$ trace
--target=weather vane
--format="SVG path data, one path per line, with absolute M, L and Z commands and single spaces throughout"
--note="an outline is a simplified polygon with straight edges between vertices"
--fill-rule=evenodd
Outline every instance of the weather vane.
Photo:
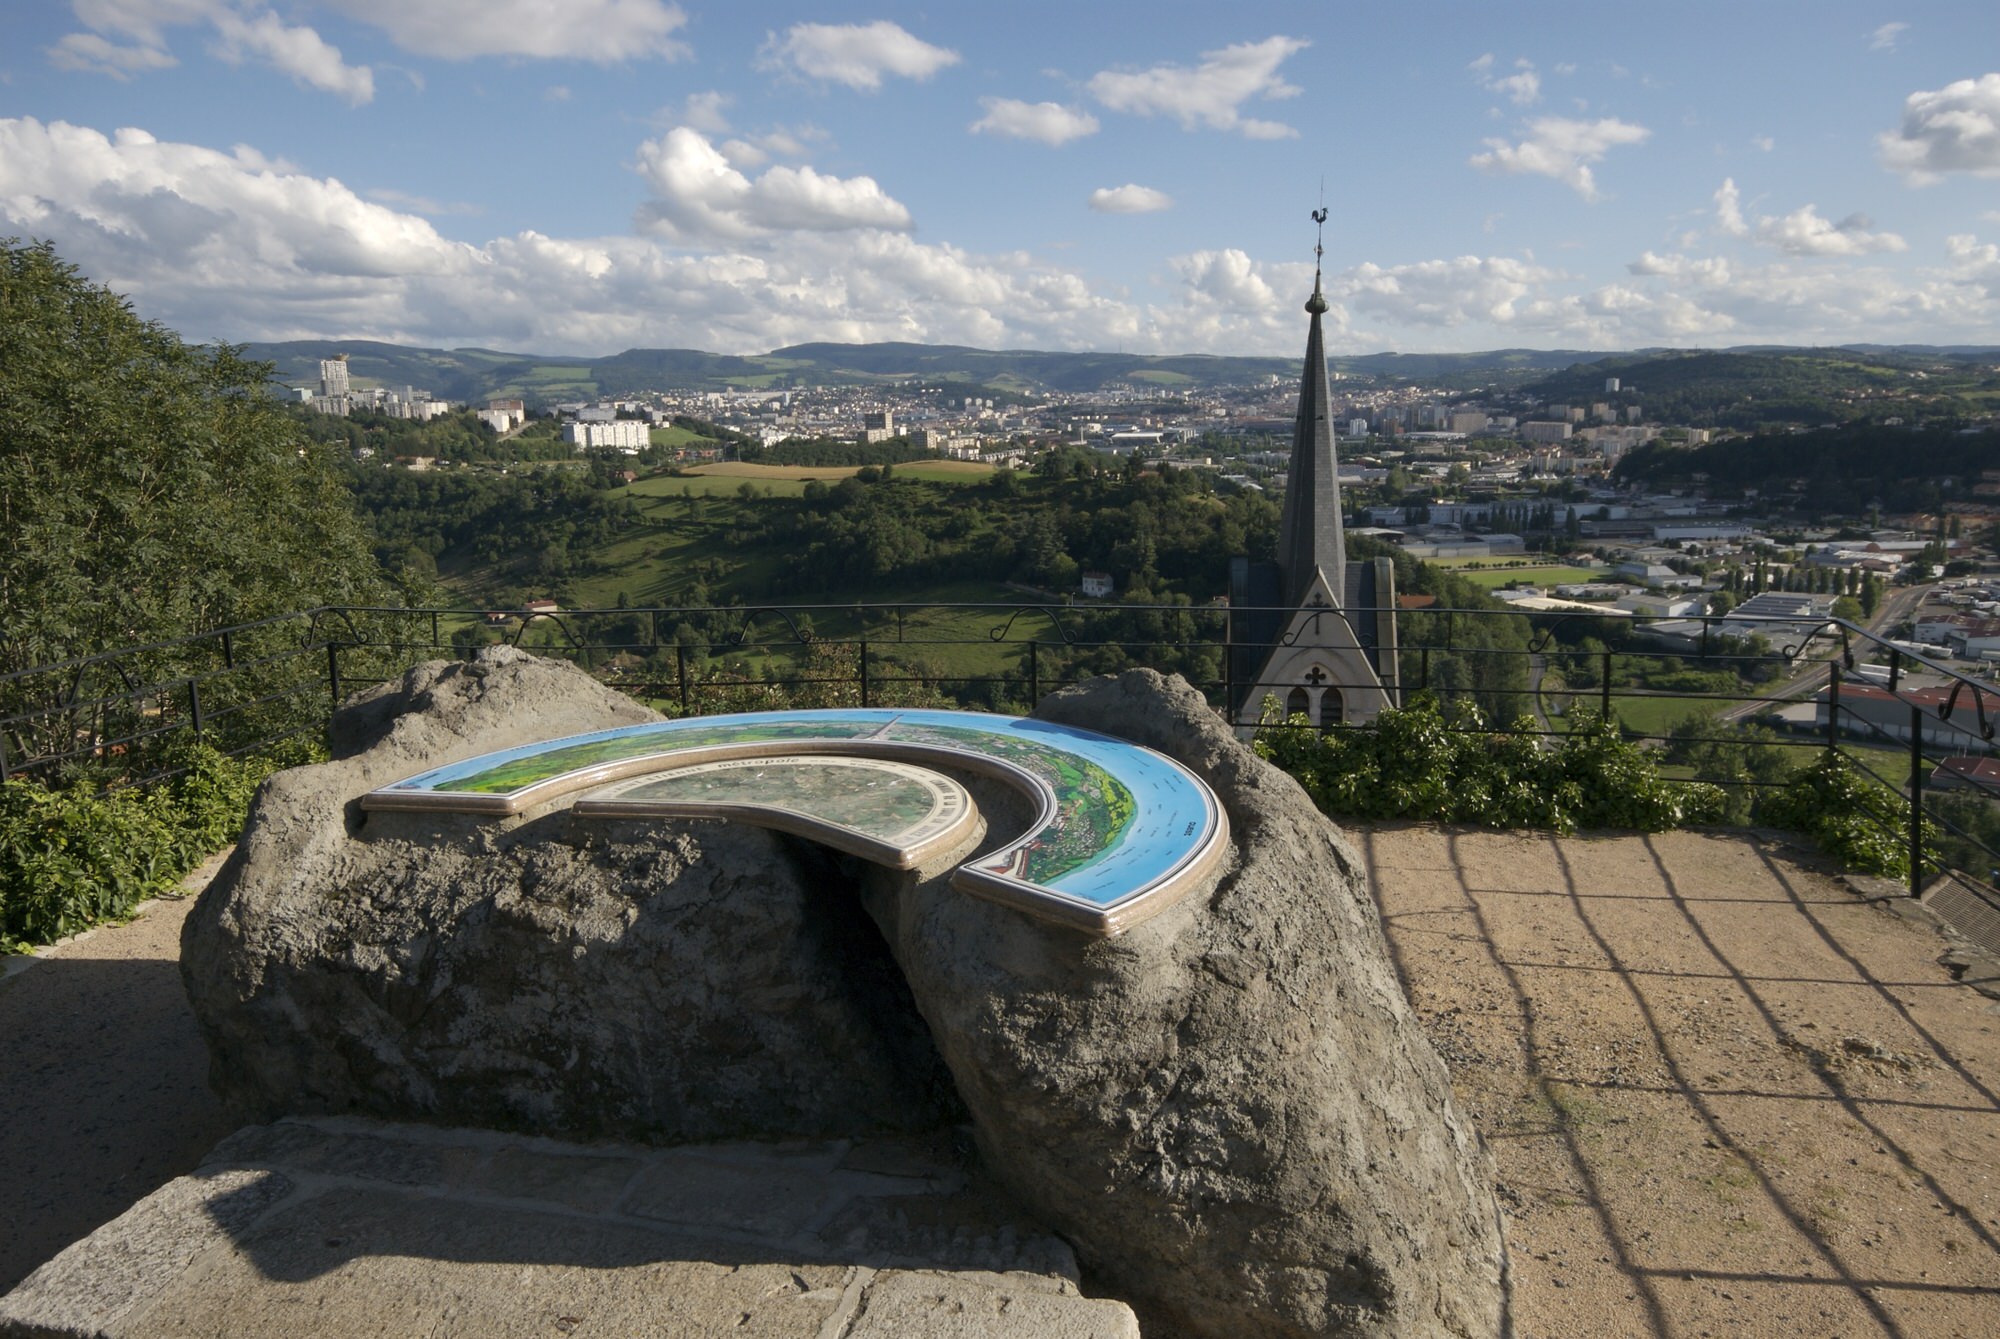
M 1328 215 L 1327 209 L 1323 205 L 1312 212 L 1311 217 L 1319 228 L 1319 234 L 1315 247 L 1316 269 L 1323 254 L 1323 227 Z

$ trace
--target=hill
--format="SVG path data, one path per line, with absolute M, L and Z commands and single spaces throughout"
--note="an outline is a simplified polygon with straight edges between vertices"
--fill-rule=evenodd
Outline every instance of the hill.
M 1856 349 L 1755 349 L 1720 351 L 1660 351 L 1599 357 L 1522 387 L 1523 392 L 1554 402 L 1640 404 L 1649 420 L 1749 430 L 1782 425 L 1966 417 L 2000 408 L 2000 372 L 1993 367 L 1993 353 L 1944 350 Z M 1619 392 L 1606 393 L 1605 381 L 1614 376 L 1622 382 Z
M 781 348 L 764 355 L 725 355 L 690 349 L 633 349 L 595 359 L 470 348 L 446 350 L 367 341 L 312 340 L 246 345 L 246 357 L 275 364 L 277 380 L 300 386 L 317 382 L 320 360 L 348 353 L 351 376 L 359 386 L 415 386 L 458 401 L 515 396 L 539 407 L 565 399 L 633 395 L 652 390 L 737 390 L 806 386 L 916 383 L 963 386 L 966 394 L 985 393 L 1007 398 L 1047 393 L 1082 394 L 1124 386 L 1190 391 L 1251 383 L 1274 376 L 1288 382 L 1298 374 L 1295 358 L 999 350 L 892 342 L 864 344 L 810 343 Z M 1517 380 L 1608 355 L 1587 351 L 1511 349 L 1469 354 L 1372 354 L 1334 357 L 1329 366 L 1342 375 L 1399 380 L 1471 378 Z
M 539 408 L 565 400 L 669 390 L 729 390 L 910 383 L 951 386 L 1004 399 L 1045 394 L 1086 394 L 1118 387 L 1193 391 L 1297 376 L 1297 359 L 988 349 L 893 342 L 859 344 L 805 343 L 758 355 L 717 354 L 695 349 L 632 349 L 596 359 L 466 348 L 447 350 L 369 341 L 311 340 L 246 345 L 246 356 L 275 364 L 277 379 L 297 386 L 317 382 L 319 360 L 345 352 L 357 385 L 416 386 L 457 401 L 516 396 Z M 1436 383 L 1447 389 L 1504 383 L 1557 402 L 1601 400 L 1608 375 L 1625 380 L 1624 401 L 1642 403 L 1651 419 L 1750 429 L 1765 423 L 1814 423 L 1904 412 L 1898 402 L 1914 402 L 1926 415 L 1971 413 L 2000 406 L 1999 349 L 1854 346 L 1836 349 L 1747 348 L 1718 351 L 1608 351 L 1507 349 L 1471 353 L 1334 355 L 1329 369 L 1348 377 Z

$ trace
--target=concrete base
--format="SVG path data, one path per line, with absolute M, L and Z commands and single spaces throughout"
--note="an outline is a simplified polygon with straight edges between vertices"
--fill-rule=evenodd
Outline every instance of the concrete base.
M 658 1334 L 780 1339 L 1137 1338 L 1138 1324 L 1123 1303 L 1082 1297 L 1070 1248 L 973 1186 L 947 1141 L 886 1140 L 652 1148 L 564 1143 L 484 1132 L 317 1118 L 247 1128 L 223 1141 L 195 1173 L 175 1180 L 38 1269 L 0 1302 L 0 1335 L 165 1339 L 476 1335 L 484 1337 Z

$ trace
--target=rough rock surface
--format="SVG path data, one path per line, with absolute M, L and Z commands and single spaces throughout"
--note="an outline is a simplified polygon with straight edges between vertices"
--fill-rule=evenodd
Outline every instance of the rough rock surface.
M 1036 715 L 1127 737 L 1175 757 L 1208 779 L 1229 813 L 1236 852 L 1210 895 L 1195 895 L 1117 938 L 1093 940 L 949 890 L 943 877 L 872 875 L 869 898 L 972 1115 L 986 1163 L 1025 1204 L 1068 1236 L 1088 1268 L 1177 1327 L 1211 1336 L 1493 1336 L 1501 1332 L 1503 1249 L 1489 1161 L 1454 1105 L 1447 1075 L 1401 993 L 1356 853 L 1289 777 L 1253 756 L 1185 683 L 1139 669 L 1052 695 Z
M 46 1264 L 0 1302 L 0 1339 L 379 1339 L 386 1334 L 501 1339 L 634 1335 L 718 1339 L 1139 1339 L 1135 1318 L 1120 1302 L 1081 1296 L 1073 1253 L 971 1177 L 950 1137 L 695 1145 L 666 1150 L 618 1144 L 575 1145 L 512 1135 L 326 1118 L 247 1128 L 225 1140 L 195 1173 L 175 1180 Z
M 467 664 L 427 663 L 343 708 L 334 719 L 335 761 L 274 776 L 259 794 L 236 853 L 187 918 L 182 973 L 212 1056 L 212 1084 L 246 1118 L 351 1112 L 440 1123 L 669 1141 L 737 1136 L 830 1135 L 935 1125 L 955 1100 L 893 964 L 855 906 L 850 883 L 812 846 L 741 824 L 576 821 L 562 803 L 505 820 L 359 810 L 362 793 L 423 769 L 510 745 L 659 718 L 577 670 L 500 647 Z

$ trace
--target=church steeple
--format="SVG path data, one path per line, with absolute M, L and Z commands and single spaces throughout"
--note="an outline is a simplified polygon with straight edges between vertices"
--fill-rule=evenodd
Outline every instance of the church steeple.
M 1282 571 L 1285 603 L 1299 606 L 1317 571 L 1323 572 L 1336 600 L 1346 599 L 1346 558 L 1328 380 L 1323 345 L 1321 317 L 1329 308 L 1321 287 L 1320 260 L 1323 255 L 1323 225 L 1328 213 L 1323 207 L 1311 215 L 1322 228 L 1322 241 L 1316 245 L 1315 287 L 1305 306 L 1310 323 L 1276 560 Z

